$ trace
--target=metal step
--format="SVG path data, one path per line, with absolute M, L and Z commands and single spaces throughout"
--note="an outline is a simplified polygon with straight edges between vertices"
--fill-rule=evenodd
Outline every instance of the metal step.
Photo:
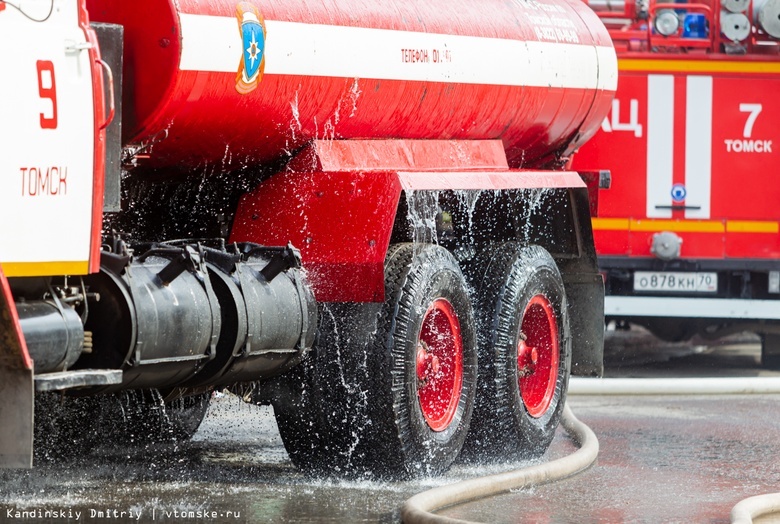
M 52 391 L 69 389 L 81 387 L 118 384 L 122 382 L 122 370 L 106 370 L 89 369 L 82 370 L 48 373 L 36 376 L 34 379 L 36 391 Z

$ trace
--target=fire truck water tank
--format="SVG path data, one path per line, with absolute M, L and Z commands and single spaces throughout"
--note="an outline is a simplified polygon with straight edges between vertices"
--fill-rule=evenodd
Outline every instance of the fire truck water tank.
M 128 142 L 154 142 L 147 165 L 159 167 L 213 165 L 231 167 L 277 159 L 315 138 L 502 139 L 511 164 L 529 166 L 554 154 L 573 150 L 598 130 L 616 88 L 617 62 L 608 32 L 595 14 L 580 0 L 390 0 L 386 2 L 357 2 L 353 0 L 258 0 L 250 3 L 231 0 L 149 0 L 143 3 L 87 0 L 91 19 L 125 26 L 125 78 L 133 83 L 126 90 L 124 131 Z

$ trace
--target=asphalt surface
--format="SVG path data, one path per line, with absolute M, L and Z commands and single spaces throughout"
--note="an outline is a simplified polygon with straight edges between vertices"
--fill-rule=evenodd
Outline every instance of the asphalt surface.
M 201 428 L 191 442 L 150 445 L 120 445 L 105 442 L 86 450 L 62 450 L 37 456 L 35 470 L 0 471 L 0 522 L 399 522 L 399 508 L 405 499 L 423 490 L 467 478 L 529 465 L 522 463 L 475 466 L 458 464 L 442 477 L 393 483 L 306 479 L 291 465 L 281 444 L 270 409 L 246 405 L 234 396 L 215 397 Z M 565 481 L 444 510 L 443 515 L 485 522 L 681 522 L 729 523 L 729 511 L 741 498 L 780 490 L 780 462 L 777 458 L 780 432 L 775 395 L 746 396 L 626 397 L 572 396 L 568 402 L 579 419 L 593 428 L 600 441 L 599 461 L 588 470 Z M 738 336 L 723 344 L 662 344 L 642 332 L 610 333 L 606 354 L 607 376 L 780 376 L 759 366 L 757 340 Z M 560 431 L 544 459 L 562 457 L 574 450 L 574 444 Z
M 779 395 L 660 396 L 570 396 L 569 404 L 575 414 L 595 432 L 600 442 L 599 458 L 594 466 L 577 476 L 561 482 L 441 511 L 441 515 L 484 522 L 671 523 L 728 523 L 731 508 L 743 498 L 780 491 L 780 420 L 776 417 Z M 740 335 L 716 342 L 697 339 L 685 344 L 663 343 L 641 331 L 609 333 L 605 354 L 605 377 L 665 378 L 728 377 L 780 377 L 777 371 L 763 369 L 759 363 L 760 348 L 756 336 Z M 556 439 L 548 454 L 569 453 L 575 447 L 566 439 Z M 755 523 L 780 522 L 778 515 L 756 519 Z

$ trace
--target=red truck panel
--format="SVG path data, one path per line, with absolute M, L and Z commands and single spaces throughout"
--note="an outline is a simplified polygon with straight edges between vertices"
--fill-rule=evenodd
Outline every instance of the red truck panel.
M 597 251 L 604 255 L 650 256 L 650 240 L 654 231 L 673 231 L 683 238 L 682 258 L 775 258 L 780 256 L 780 207 L 780 189 L 773 166 L 780 165 L 780 130 L 776 125 L 780 112 L 780 62 L 770 58 L 710 60 L 665 55 L 661 61 L 656 57 L 621 59 L 619 85 L 611 113 L 603 123 L 601 130 L 575 157 L 575 167 L 585 169 L 606 168 L 612 171 L 612 187 L 599 195 L 599 217 L 593 221 Z

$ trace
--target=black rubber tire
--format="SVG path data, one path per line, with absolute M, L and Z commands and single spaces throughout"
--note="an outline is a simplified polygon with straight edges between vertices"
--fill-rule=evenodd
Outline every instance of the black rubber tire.
M 392 357 L 390 369 L 384 371 L 391 376 L 392 406 L 378 405 L 382 408 L 377 419 L 385 422 L 393 420 L 385 429 L 384 446 L 386 461 L 393 470 L 413 476 L 439 474 L 448 468 L 458 456 L 467 435 L 476 395 L 477 377 L 477 358 L 475 324 L 472 306 L 465 279 L 454 257 L 446 249 L 433 245 L 402 244 L 395 247 L 388 255 L 385 266 L 386 284 L 385 294 L 386 298 L 374 344 L 374 351 L 388 352 Z M 442 431 L 433 431 L 424 418 L 415 388 L 418 384 L 417 371 L 417 345 L 426 309 L 438 298 L 446 299 L 454 308 L 460 324 L 463 352 L 463 367 L 461 396 L 452 422 Z
M 523 247 L 517 243 L 506 243 L 492 246 L 477 257 L 468 268 L 469 279 L 477 292 L 476 309 L 478 332 L 479 364 L 479 383 L 472 427 L 464 451 L 464 457 L 470 460 L 480 459 L 518 460 L 539 457 L 547 450 L 553 438 L 564 408 L 571 365 L 571 343 L 567 305 L 563 283 L 555 261 L 546 250 L 537 246 Z M 557 327 L 558 362 L 554 388 L 549 397 L 549 404 L 543 412 L 532 416 L 523 399 L 518 377 L 518 353 L 524 312 L 532 298 L 541 294 L 551 307 Z M 554 365 L 550 361 L 551 376 Z
M 385 265 L 385 302 L 369 321 L 369 305 L 328 305 L 323 313 L 314 357 L 290 375 L 304 384 L 286 400 L 275 401 L 274 406 L 281 435 L 292 461 L 307 472 L 378 478 L 406 478 L 441 473 L 449 467 L 458 455 L 467 434 L 476 388 L 476 357 L 474 319 L 464 277 L 451 254 L 439 246 L 423 244 L 398 244 L 389 249 Z M 440 431 L 433 431 L 423 415 L 417 395 L 417 346 L 422 324 L 429 306 L 442 297 L 453 306 L 460 324 L 463 362 L 460 394 L 450 423 Z
M 181 397 L 172 401 L 165 403 L 167 419 L 167 425 L 163 425 L 167 430 L 167 434 L 172 436 L 175 440 L 188 440 L 192 438 L 198 430 L 204 419 L 207 413 L 210 402 L 212 391 L 208 391 L 197 394 Z
M 359 305 L 319 303 L 319 316 L 320 321 L 313 349 L 300 365 L 273 380 L 277 393 L 271 395 L 277 427 L 291 461 L 304 473 L 315 476 L 342 475 L 351 469 L 353 448 L 348 445 L 348 435 L 354 428 L 359 427 L 359 420 L 364 416 L 362 406 L 352 404 L 352 398 L 362 380 L 349 375 L 355 368 L 353 360 L 355 353 L 364 352 L 366 343 L 353 340 L 349 333 L 358 332 L 346 324 L 340 329 L 336 318 L 359 318 L 364 316 Z
M 320 303 L 318 333 L 312 351 L 301 364 L 274 380 L 277 393 L 271 397 L 279 432 L 291 461 L 306 474 L 317 476 L 349 476 L 357 471 L 356 464 L 362 462 L 358 456 L 357 444 L 365 431 L 367 417 L 364 393 L 367 381 L 366 349 L 369 345 L 370 327 L 376 323 L 378 304 L 361 304 Z

